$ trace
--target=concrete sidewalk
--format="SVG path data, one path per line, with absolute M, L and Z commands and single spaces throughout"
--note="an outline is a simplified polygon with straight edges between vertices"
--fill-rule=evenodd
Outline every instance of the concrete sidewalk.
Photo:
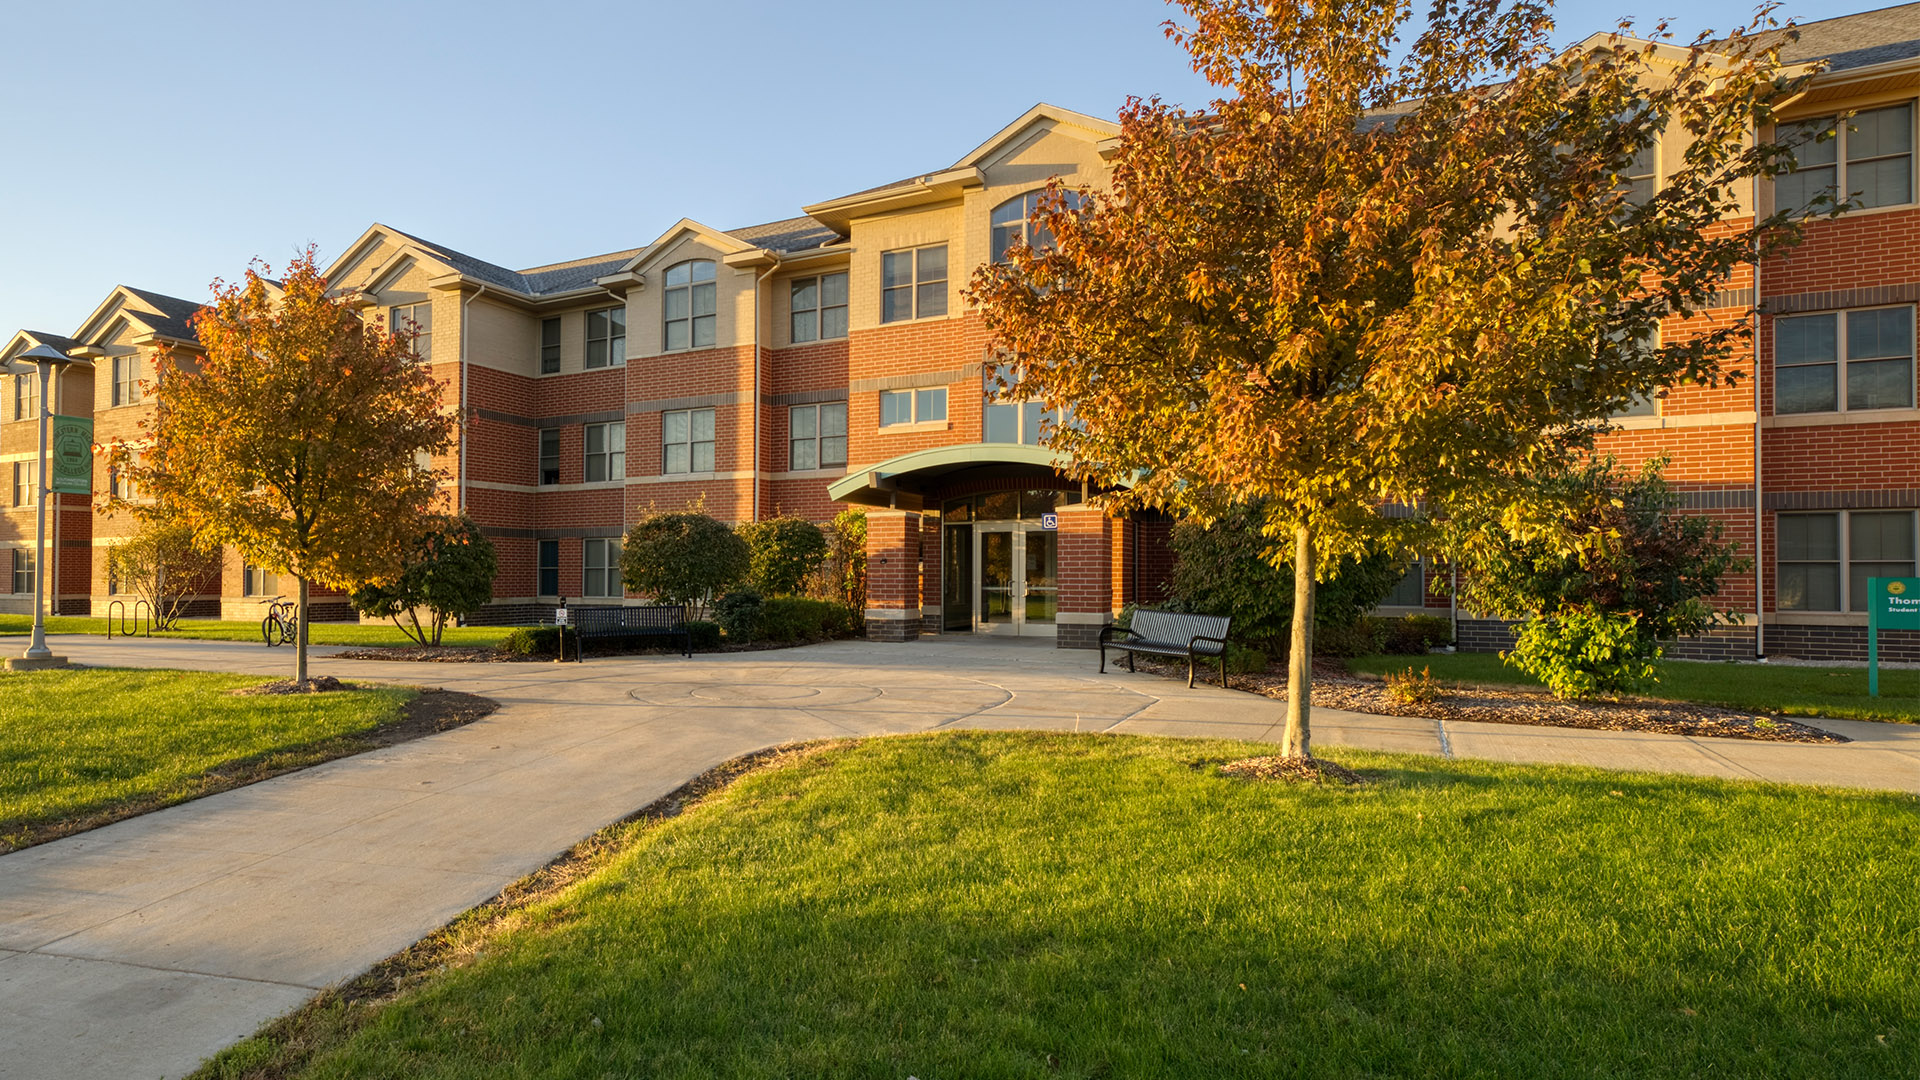
M 439 686 L 493 697 L 503 705 L 492 717 L 441 735 L 334 762 L 0 858 L 0 1078 L 176 1077 L 265 1022 L 408 945 L 593 832 L 726 759 L 782 741 L 963 727 L 1060 730 L 1275 740 L 1283 715 L 1281 702 L 1143 675 L 1096 674 L 1089 654 L 965 639 L 907 645 L 840 643 L 786 651 L 708 656 L 597 659 L 582 665 L 345 662 L 318 648 L 317 673 Z M 1315 710 L 1315 738 L 1322 744 L 1488 758 L 1920 791 L 1920 728 L 1833 722 L 1857 743 L 1834 747 L 1432 721 Z M 58 646 L 78 663 L 286 674 L 288 653 L 252 645 L 66 637 Z

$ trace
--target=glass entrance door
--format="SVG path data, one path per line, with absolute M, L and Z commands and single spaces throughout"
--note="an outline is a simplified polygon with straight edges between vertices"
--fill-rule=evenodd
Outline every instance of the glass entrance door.
M 977 632 L 1010 635 L 1050 635 L 1054 634 L 1058 597 L 1056 533 L 1020 523 L 993 524 L 979 523 L 974 526 L 974 578 L 977 590 L 975 628 Z

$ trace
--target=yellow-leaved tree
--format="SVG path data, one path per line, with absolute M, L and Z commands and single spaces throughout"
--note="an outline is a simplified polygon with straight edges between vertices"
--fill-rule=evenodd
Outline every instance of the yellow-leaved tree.
M 435 499 L 438 476 L 419 459 L 449 446 L 455 424 L 427 367 L 415 358 L 411 330 L 365 321 L 347 296 L 332 296 L 310 246 L 274 280 L 268 267 L 256 263 L 239 283 L 214 282 L 214 301 L 193 318 L 204 356 L 163 358 L 151 388 L 155 409 L 143 426 L 144 453 L 136 456 L 117 446 L 114 458 L 153 503 L 190 526 L 201 548 L 231 545 L 251 564 L 298 580 L 295 681 L 306 683 L 309 592 L 313 584 L 346 590 L 397 578 Z

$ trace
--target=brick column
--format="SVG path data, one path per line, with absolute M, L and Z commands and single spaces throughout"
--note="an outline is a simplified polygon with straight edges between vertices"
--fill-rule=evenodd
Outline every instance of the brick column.
M 1101 628 L 1110 622 L 1114 613 L 1113 573 L 1114 533 L 1111 522 L 1103 511 L 1085 503 L 1061 507 L 1058 512 L 1058 544 L 1059 608 L 1057 618 L 1057 648 L 1095 648 Z
M 921 514 L 902 511 L 870 508 L 867 512 L 867 553 L 868 593 L 865 619 L 868 638 L 878 641 L 906 642 L 918 639 L 921 618 L 920 571 L 921 547 Z

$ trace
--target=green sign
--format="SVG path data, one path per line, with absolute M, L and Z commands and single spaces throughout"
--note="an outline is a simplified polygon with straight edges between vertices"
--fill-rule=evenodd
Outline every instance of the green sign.
M 51 461 L 49 490 L 56 493 L 92 494 L 93 421 L 89 418 L 55 415 L 50 418 L 50 453 Z
M 1889 578 L 1873 577 L 1868 579 L 1868 631 L 1869 695 L 1878 697 L 1879 668 L 1878 649 L 1880 629 L 1920 629 L 1920 577 L 1901 577 Z

